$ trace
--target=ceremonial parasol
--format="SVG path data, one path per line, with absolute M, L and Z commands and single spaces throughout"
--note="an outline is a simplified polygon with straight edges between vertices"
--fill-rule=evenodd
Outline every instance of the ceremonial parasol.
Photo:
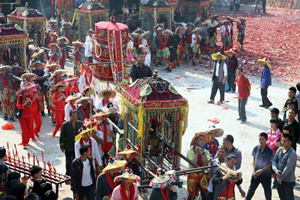
M 127 44 L 129 41 L 128 34 L 130 29 L 124 24 L 115 22 L 114 16 L 111 16 L 110 21 L 106 22 L 102 21 L 95 24 L 94 47 L 94 59 L 99 62 L 93 68 L 93 75 L 98 79 L 105 81 L 112 81 L 116 83 L 121 83 L 126 77 L 126 67 L 124 61 L 126 60 L 127 48 Z

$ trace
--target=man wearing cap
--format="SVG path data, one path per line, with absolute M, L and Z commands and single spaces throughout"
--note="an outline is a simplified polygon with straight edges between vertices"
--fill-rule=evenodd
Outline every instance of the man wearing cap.
M 164 42 L 164 37 L 162 33 L 163 29 L 162 27 L 158 27 L 156 30 L 157 34 L 154 39 L 154 43 L 156 47 L 157 51 L 156 50 L 155 64 L 157 65 L 161 65 L 163 60 L 163 49 L 165 48 L 166 44 Z
M 91 99 L 92 98 L 85 96 L 82 95 L 80 99 L 78 99 L 77 103 L 81 105 L 75 110 L 77 110 L 78 118 L 79 120 L 84 121 L 84 119 L 88 119 L 90 118 L 90 114 L 92 110 L 92 115 L 93 113 L 94 115 L 94 108 L 93 104 L 92 107 L 90 106 L 91 102 L 90 103 Z M 91 110 L 89 109 L 93 109 Z
M 163 49 L 163 55 L 164 61 L 167 66 L 167 68 L 165 69 L 167 72 L 171 72 L 174 67 L 175 69 L 174 63 L 174 59 L 175 61 L 177 54 L 176 56 L 176 51 L 178 43 L 177 42 L 173 36 L 173 32 L 169 30 L 165 30 L 163 31 L 164 39 L 164 43 L 166 44 L 166 48 Z
M 230 47 L 231 41 L 232 43 L 231 38 L 231 31 L 232 27 L 228 20 L 225 20 L 223 25 L 221 27 L 221 36 L 223 44 L 223 51 L 227 51 Z
M 200 34 L 199 34 L 202 29 L 201 28 L 197 28 L 192 31 L 192 41 L 191 46 L 193 55 L 192 62 L 193 65 L 196 65 L 196 60 L 195 60 L 198 55 L 199 63 L 203 62 L 202 61 L 201 51 L 200 47 L 201 43 L 201 38 Z
M 235 93 L 236 89 L 236 83 L 235 85 L 236 75 L 236 71 L 238 67 L 238 59 L 237 59 L 235 51 L 232 49 L 228 50 L 230 51 L 225 51 L 225 54 L 227 54 L 226 62 L 228 71 L 228 81 L 229 87 L 228 92 L 230 92 Z
M 49 58 L 50 65 L 51 63 L 55 63 L 59 64 L 60 63 L 60 59 L 62 59 L 62 53 L 59 49 L 58 45 L 54 43 L 50 43 L 49 46 L 51 50 L 50 50 L 48 54 Z
M 70 22 L 66 22 L 64 23 L 63 23 L 61 28 L 60 31 L 60 36 L 63 37 L 63 36 L 65 37 L 70 41 L 74 40 L 73 39 L 73 30 L 71 29 L 72 25 Z
M 215 170 L 215 171 L 212 178 L 213 188 L 213 199 L 224 199 L 228 200 L 231 199 L 235 199 L 235 195 L 234 191 L 235 185 L 237 185 L 241 194 L 243 198 L 245 197 L 245 193 L 240 186 L 242 182 L 242 178 L 240 174 L 238 173 L 234 178 L 232 172 L 228 172 L 226 173 L 222 172 L 221 168 L 219 168 Z M 233 170 L 234 167 L 236 162 L 236 157 L 233 155 L 227 155 L 225 158 L 225 162 L 223 166 Z
M 94 133 L 95 129 L 96 128 L 90 128 L 90 126 L 82 126 L 81 129 L 80 133 L 75 137 L 75 141 L 76 141 L 74 145 L 75 157 L 79 157 L 80 155 L 80 149 L 82 145 L 88 145 L 91 149 L 91 155 L 93 168 L 96 169 L 96 166 L 102 168 L 102 163 L 100 151 L 98 148 L 97 141 L 92 137 L 91 136 L 93 131 Z M 97 161 L 97 166 L 96 164 Z
M 207 166 L 208 164 L 208 158 L 210 154 L 203 146 L 209 141 L 209 137 L 208 133 L 204 132 L 198 132 L 200 133 L 196 133 L 192 140 L 190 144 L 191 148 L 187 153 L 187 158 L 196 163 L 198 167 Z M 209 182 L 208 178 L 204 172 L 199 172 L 201 173 L 197 173 L 189 174 L 188 177 L 187 183 L 188 187 L 189 197 L 188 199 L 193 199 L 201 193 L 200 196 L 201 194 L 202 199 L 207 199 L 208 192 L 207 189 Z M 189 169 L 193 168 L 195 167 L 189 164 Z
M 125 168 L 126 161 L 122 161 L 112 158 L 114 157 L 109 157 L 108 164 L 102 171 L 101 175 L 98 176 L 96 184 L 96 199 L 110 199 L 113 191 L 116 186 L 116 185 L 114 182 L 115 176 L 116 178 L 117 173 Z
M 210 141 L 205 144 L 204 147 L 206 149 L 209 151 L 211 157 L 214 158 L 217 152 L 217 151 L 219 144 L 218 140 L 215 138 L 218 137 L 222 136 L 224 132 L 223 129 L 217 128 L 213 125 L 211 125 L 210 127 L 209 125 L 209 130 L 207 131 L 210 136 Z
M 52 115 L 51 114 L 51 108 L 49 99 L 51 87 L 48 86 L 51 86 L 52 82 L 52 80 L 51 76 L 55 71 L 58 65 L 56 64 L 51 64 L 47 63 L 46 66 L 46 70 L 45 70 L 43 78 L 45 78 L 45 81 L 43 85 L 45 95 L 45 99 L 48 111 L 48 116 Z
M 185 32 L 185 61 L 187 61 L 187 60 L 192 58 L 192 51 L 191 47 L 192 39 L 192 32 L 195 26 L 194 24 L 190 22 L 190 23 L 187 24 L 187 30 Z
M 53 100 L 52 98 L 53 103 L 55 106 L 55 113 L 56 125 L 54 131 L 53 130 L 52 135 L 54 138 L 56 134 L 60 128 L 61 128 L 64 121 L 65 114 L 64 110 L 65 106 L 65 101 L 66 97 L 63 91 L 64 91 L 64 85 L 63 85 L 59 83 L 56 85 L 55 86 L 56 90 L 53 95 Z
M 268 62 L 266 58 L 262 59 L 258 59 L 258 62 L 262 64 L 261 65 L 263 68 L 261 76 L 261 81 L 260 85 L 261 89 L 262 103 L 263 104 L 259 106 L 262 107 L 263 107 L 267 109 L 273 105 L 270 101 L 267 96 L 268 92 L 268 87 L 271 86 L 272 81 L 271 80 L 271 72 L 270 70 L 271 66 Z
M 237 40 L 240 44 L 241 51 L 244 51 L 243 44 L 244 39 L 245 37 L 246 23 L 246 19 L 243 17 L 239 17 L 241 18 L 237 18 L 241 21 L 239 22 L 241 23 L 237 22 L 237 26 L 238 32 Z
M 77 114 L 76 110 L 71 110 L 68 114 L 69 118 L 62 126 L 60 136 L 60 147 L 61 151 L 65 154 L 66 164 L 66 175 L 71 175 L 71 164 L 75 157 L 74 144 L 75 146 L 75 136 L 79 134 L 79 130 L 81 127 L 83 123 L 81 121 L 77 120 Z
M 30 109 L 32 114 L 34 124 L 35 124 L 33 131 L 33 135 L 37 137 L 39 137 L 40 129 L 41 131 L 42 122 L 41 115 L 39 109 L 39 105 L 40 103 L 44 104 L 43 99 L 37 91 L 35 90 L 33 93 L 29 94 L 29 95 L 32 100 Z M 38 87 L 38 84 L 33 84 L 29 83 L 28 85 L 27 83 L 27 87 L 32 86 Z
M 77 92 L 77 93 L 79 92 L 79 88 L 77 83 L 79 79 L 80 78 L 75 77 L 77 78 L 73 78 L 72 74 L 71 76 L 70 74 L 69 78 L 63 81 L 64 84 L 67 84 L 67 86 L 64 91 L 65 91 L 65 95 L 68 97 L 73 92 Z
M 123 151 L 118 153 L 117 156 L 118 157 L 120 157 L 120 155 L 123 155 L 123 159 L 127 161 L 126 167 L 128 167 L 133 170 L 133 174 L 140 176 L 141 175 L 141 171 L 140 171 L 138 163 L 140 158 L 140 157 L 139 153 L 133 150 L 129 144 L 128 144 L 126 149 Z
M 137 182 L 139 182 L 139 177 L 133 174 L 131 169 L 126 168 L 123 172 L 123 174 L 115 178 L 115 181 L 121 181 L 121 184 L 114 188 L 111 198 L 111 200 L 122 200 L 126 199 L 131 200 L 138 200 L 138 195 L 139 197 Z
M 20 77 L 22 76 L 24 69 L 17 63 L 16 63 L 12 66 L 12 70 L 11 73 L 14 78 L 12 80 L 12 88 L 14 91 L 18 91 L 20 88 L 20 84 L 21 80 Z
M 28 95 L 34 91 L 34 87 L 26 87 L 16 92 L 17 97 L 18 95 L 16 106 L 18 110 L 23 110 L 22 115 L 18 118 L 22 133 L 22 142 L 19 144 L 22 145 L 24 149 L 26 149 L 30 139 L 34 140 L 33 127 L 33 118 L 31 110 L 32 101 L 32 97 Z
M 213 67 L 213 72 L 212 81 L 213 83 L 211 92 L 210 101 L 207 102 L 213 105 L 215 97 L 218 90 L 220 91 L 220 103 L 223 103 L 225 94 L 225 84 L 227 80 L 227 65 L 225 61 L 224 61 L 226 57 L 220 53 L 214 53 L 216 54 L 212 54 L 212 59 L 214 60 Z
M 71 92 L 71 93 L 66 99 L 66 104 L 64 109 L 65 113 L 65 117 L 64 119 L 65 121 L 69 121 L 70 119 L 70 115 L 69 115 L 71 110 L 76 110 L 77 108 L 76 104 L 75 104 L 76 102 L 80 97 L 81 96 L 80 93 L 75 92 Z
M 8 119 L 8 115 L 10 116 L 9 119 L 12 121 L 14 121 L 14 117 L 15 101 L 14 91 L 12 89 L 12 74 L 10 73 L 9 72 L 11 68 L 10 66 L 6 65 L 4 66 L 0 66 L 0 88 L 2 100 L 4 117 L 4 121 Z
M 97 104 L 96 108 L 98 109 L 102 109 L 104 107 L 109 104 L 114 104 L 114 101 L 112 100 L 110 100 L 116 96 L 116 92 L 112 90 L 104 90 L 100 92 L 98 96 L 100 100 Z
M 243 68 L 239 67 L 238 69 L 237 67 L 237 76 L 238 76 L 236 80 L 238 88 L 238 108 L 239 116 L 238 120 L 241 120 L 241 123 L 245 123 L 246 121 L 247 120 L 245 107 L 249 96 L 250 96 L 251 86 L 249 80 L 243 74 Z
M 171 175 L 167 174 L 166 173 L 164 170 L 159 168 L 158 170 L 157 168 L 157 173 L 156 177 L 153 178 L 150 184 L 153 188 L 151 191 L 149 198 L 149 200 L 161 200 L 159 199 L 177 200 L 178 197 L 176 188 L 175 187 L 175 186 L 170 184 L 170 183 L 172 179 Z
M 74 46 L 75 47 L 73 52 L 71 53 L 74 55 L 74 59 L 73 63 L 74 67 L 74 71 L 73 73 L 74 77 L 80 77 L 80 70 L 81 70 L 80 66 L 82 63 L 82 59 L 84 56 L 84 50 L 83 46 L 84 44 L 79 41 L 75 41 L 77 42 L 72 42 L 72 46 L 73 44 Z
M 207 40 L 208 46 L 208 51 L 210 54 L 214 52 L 214 49 L 217 38 L 217 28 L 218 24 L 219 24 L 217 20 L 218 20 L 218 16 L 216 15 L 212 17 L 208 22 L 208 30 L 207 28 L 208 36 Z
M 186 30 L 182 27 L 180 26 L 175 30 L 175 34 L 174 38 L 176 39 L 178 45 L 176 51 L 177 56 L 176 57 L 175 63 L 176 67 L 180 67 L 180 61 L 181 57 L 185 55 L 184 47 L 185 45 L 185 34 L 184 36 L 183 31 Z
M 45 74 L 44 70 L 45 64 L 38 61 L 37 61 L 32 64 L 33 72 L 33 73 L 37 75 L 37 78 L 35 79 L 35 83 L 39 85 L 37 88 L 37 91 L 42 98 L 42 102 L 44 103 L 44 98 L 45 90 L 44 83 L 46 79 L 44 76 Z M 44 109 L 42 112 L 41 110 L 41 115 L 44 116 L 45 116 Z

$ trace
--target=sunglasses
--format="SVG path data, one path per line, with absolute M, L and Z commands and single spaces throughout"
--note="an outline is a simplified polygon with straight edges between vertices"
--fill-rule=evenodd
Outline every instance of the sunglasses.
M 78 92 L 74 91 L 70 93 L 72 97 L 73 96 L 77 94 L 77 93 Z

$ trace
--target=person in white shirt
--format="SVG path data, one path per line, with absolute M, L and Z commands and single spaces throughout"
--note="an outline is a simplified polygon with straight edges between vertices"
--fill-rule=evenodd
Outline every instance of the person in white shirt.
M 110 100 L 116 96 L 116 92 L 112 90 L 108 90 L 108 89 L 106 90 L 102 90 L 99 94 L 98 96 L 99 100 L 96 106 L 97 109 L 101 109 L 105 106 L 109 104 L 114 104 L 114 101 Z
M 89 63 L 93 63 L 93 56 L 92 52 L 93 50 L 93 46 L 92 37 L 88 35 L 87 37 L 86 35 L 86 40 L 84 45 L 85 51 L 85 56 L 87 60 L 88 58 Z
M 79 87 L 79 91 L 82 93 L 84 91 L 85 87 L 89 86 L 92 80 L 92 73 L 90 68 L 86 65 L 84 65 L 84 69 L 85 68 L 83 73 L 80 75 L 78 87 Z
M 79 200 L 84 200 L 82 199 L 90 200 L 94 200 L 95 198 L 95 174 L 94 169 L 92 164 L 91 164 L 93 159 L 88 158 L 91 154 L 92 148 L 88 145 L 82 145 L 79 149 L 80 154 L 77 158 L 73 160 L 72 164 L 71 183 L 71 189 L 73 192 L 74 199 Z
M 131 169 L 126 168 L 123 173 L 122 175 L 116 177 L 115 179 L 119 181 L 122 181 L 121 184 L 114 188 L 113 192 L 112 193 L 111 200 L 123 200 L 127 199 L 134 200 L 138 200 L 138 187 L 136 182 L 139 182 L 139 176 L 133 174 Z
M 84 126 L 82 129 L 81 133 L 77 136 L 76 135 L 75 141 L 79 137 L 80 139 L 76 141 L 74 147 L 75 153 L 75 157 L 79 157 L 80 155 L 80 147 L 83 145 L 89 145 L 91 149 L 91 153 L 92 163 L 95 170 L 96 168 L 96 162 L 97 160 L 98 166 L 102 167 L 102 162 L 100 152 L 98 148 L 98 145 L 95 139 L 89 136 L 91 133 L 91 132 L 95 130 L 94 128 L 88 129 L 88 128 Z
M 214 60 L 213 65 L 213 72 L 212 81 L 213 83 L 211 92 L 210 101 L 207 102 L 211 104 L 215 103 L 214 102 L 214 99 L 218 90 L 220 90 L 220 102 L 217 103 L 223 103 L 225 94 L 225 86 L 227 79 L 227 66 L 225 61 L 226 57 L 227 56 L 223 55 L 219 52 L 218 53 L 212 54 L 212 59 Z
M 221 34 L 223 45 L 223 50 L 225 51 L 229 50 L 231 42 L 232 42 L 231 39 L 232 38 L 231 35 L 231 31 L 232 27 L 228 20 L 225 20 L 224 23 L 221 28 Z
M 151 60 L 150 42 L 148 38 L 147 39 L 147 35 L 151 32 L 147 31 L 145 32 L 141 35 L 142 40 L 141 38 L 141 41 L 142 49 L 145 54 L 145 62 L 144 64 L 148 66 L 150 66 Z
M 71 92 L 70 97 L 69 95 L 66 99 L 66 103 L 68 104 L 66 104 L 64 109 L 65 111 L 65 121 L 70 121 L 70 111 L 72 110 L 76 110 L 77 108 L 76 104 L 75 106 L 76 100 L 78 100 L 80 98 L 81 94 L 76 92 Z
M 200 31 L 203 29 L 200 27 L 195 29 L 191 32 L 193 33 L 192 36 L 192 41 L 191 46 L 193 55 L 192 62 L 193 65 L 196 65 L 196 60 L 195 60 L 198 55 L 199 63 L 203 62 L 202 61 L 201 51 L 200 48 L 201 40 Z

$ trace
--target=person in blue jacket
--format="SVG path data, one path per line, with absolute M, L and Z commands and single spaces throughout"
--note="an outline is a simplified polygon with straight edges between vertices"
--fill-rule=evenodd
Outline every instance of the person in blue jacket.
M 272 104 L 268 98 L 267 95 L 268 91 L 268 87 L 271 86 L 271 72 L 270 70 L 271 66 L 268 62 L 266 58 L 262 59 L 258 59 L 258 60 L 264 68 L 262 72 L 261 79 L 261 85 L 260 83 L 261 89 L 262 103 L 263 104 L 259 106 L 267 109 L 272 106 Z

